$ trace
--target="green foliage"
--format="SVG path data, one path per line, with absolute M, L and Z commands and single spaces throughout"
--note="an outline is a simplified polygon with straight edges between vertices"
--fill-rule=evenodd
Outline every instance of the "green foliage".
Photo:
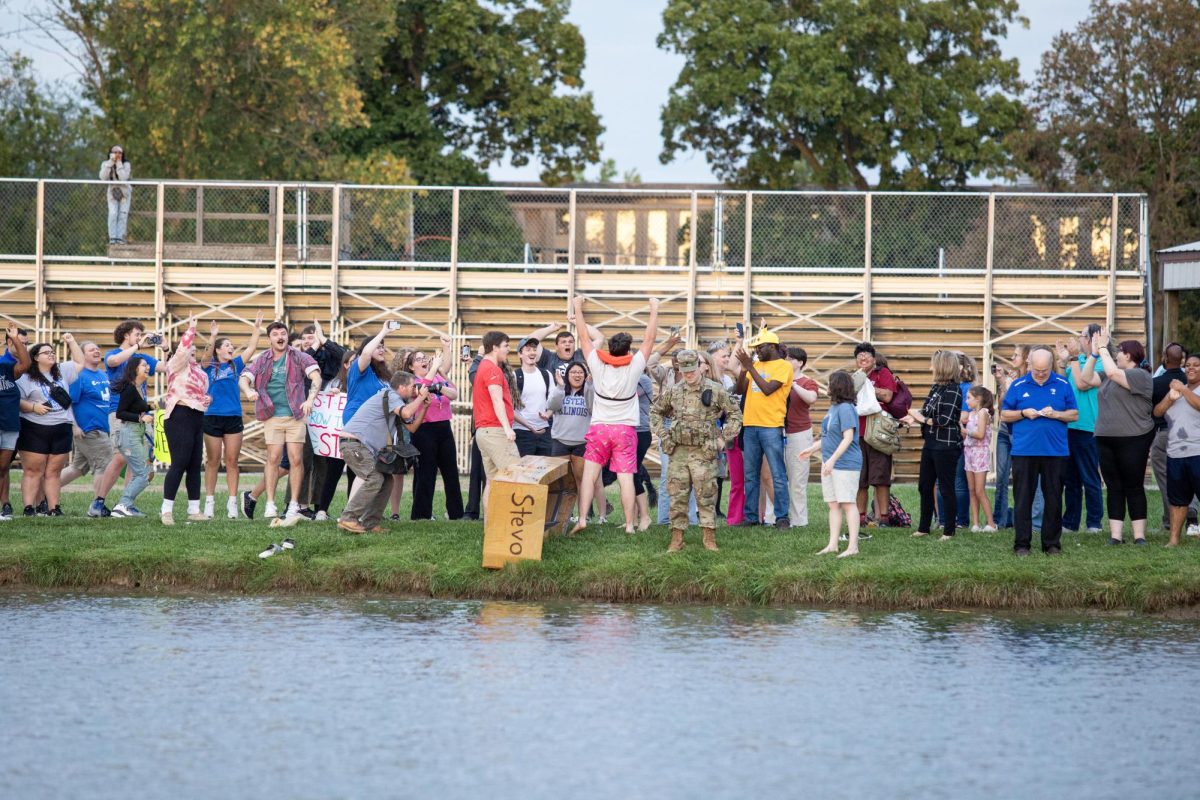
M 65 518 L 19 519 L 7 523 L 0 541 L 0 581 L 8 585 L 77 588 L 137 588 L 143 591 L 216 590 L 263 593 L 289 592 L 403 594 L 442 597 L 530 599 L 567 598 L 625 602 L 699 602 L 733 604 L 806 604 L 870 606 L 882 608 L 1115 609 L 1160 612 L 1193 607 L 1200 601 L 1200 566 L 1195 539 L 1175 551 L 1161 548 L 1166 536 L 1151 532 L 1149 547 L 1105 547 L 1105 535 L 1065 534 L 1061 557 L 1013 557 L 1011 530 L 988 534 L 961 532 L 950 542 L 937 542 L 937 535 L 915 540 L 904 529 L 876 529 L 853 559 L 815 555 L 827 542 L 826 517 L 818 486 L 809 486 L 810 526 L 782 533 L 760 529 L 717 529 L 720 553 L 702 550 L 696 527 L 689 529 L 686 549 L 678 555 L 664 552 L 669 538 L 665 525 L 628 537 L 617 524 L 594 525 L 576 538 L 553 537 L 545 542 L 542 562 L 527 562 L 494 572 L 481 568 L 482 524 L 465 522 L 409 523 L 406 492 L 401 523 L 385 523 L 387 534 L 351 536 L 338 532 L 332 522 L 304 524 L 285 530 L 271 530 L 263 520 L 213 521 L 185 525 L 179 512 L 175 528 L 165 528 L 156 520 L 80 520 L 91 497 L 83 491 L 64 494 Z M 261 547 L 286 536 L 296 539 L 296 549 L 264 560 L 255 557 Z M 917 507 L 915 487 L 897 486 L 896 494 L 914 514 Z M 160 497 L 154 488 L 143 495 L 142 507 L 156 508 Z M 1160 517 L 1157 493 L 1150 494 L 1149 519 Z
M 54 0 L 58 24 L 76 38 L 84 55 L 85 93 L 103 113 L 108 131 L 126 147 L 141 174 L 175 178 L 312 178 L 320 175 L 320 137 L 324 131 L 366 124 L 355 76 L 355 45 L 364 46 L 373 40 L 368 31 L 386 31 L 389 18 L 383 3 L 337 4 L 324 0 L 292 0 L 286 3 L 183 0 Z
M 1167 247 L 1200 239 L 1200 110 L 1195 99 L 1200 96 L 1200 9 L 1190 0 L 1093 0 L 1089 16 L 1073 31 L 1060 33 L 1045 54 L 1031 95 L 1036 127 L 1013 136 L 1010 143 L 1024 169 L 1049 190 L 1142 191 L 1150 197 L 1150 239 L 1153 247 Z M 1192 321 L 1200 316 L 1200 292 L 1184 293 L 1180 328 L 1192 346 L 1200 345 L 1200 333 Z
M 813 182 L 832 189 L 849 183 L 866 190 L 865 169 L 879 169 L 881 188 L 932 189 L 962 185 L 974 174 L 1005 174 L 1011 163 L 1002 139 L 1021 124 L 1026 112 L 1014 96 L 1021 88 L 1016 60 L 1001 58 L 998 42 L 1013 22 L 1023 23 L 1016 0 L 670 0 L 658 46 L 684 56 L 685 62 L 662 115 L 663 163 L 688 147 L 704 153 L 720 177 L 744 187 L 788 188 Z
M 31 60 L 19 54 L 0 57 L 0 177 L 94 177 L 106 153 L 105 145 L 98 141 L 94 116 L 58 86 L 40 86 L 31 70 Z
M 568 180 L 579 166 L 599 160 L 598 136 L 603 131 L 589 93 L 581 91 L 585 46 L 577 27 L 565 20 L 570 0 L 414 0 L 396 3 L 381 57 L 360 62 L 359 81 L 369 125 L 338 137 L 354 153 L 389 148 L 406 158 L 414 175 L 423 184 L 469 184 L 485 182 L 486 167 L 507 157 L 518 167 L 535 159 L 543 166 L 542 179 L 549 184 Z

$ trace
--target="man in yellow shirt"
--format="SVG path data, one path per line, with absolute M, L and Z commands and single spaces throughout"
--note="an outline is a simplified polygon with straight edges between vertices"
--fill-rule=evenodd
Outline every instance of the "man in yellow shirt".
M 778 336 L 765 328 L 735 351 L 743 369 L 738 379 L 737 392 L 745 396 L 743 419 L 743 444 L 745 503 L 745 526 L 760 524 L 758 509 L 762 458 L 766 457 L 770 470 L 774 493 L 775 527 L 781 529 L 789 528 L 789 500 L 786 467 L 784 458 L 785 446 L 784 426 L 787 408 L 787 399 L 793 380 L 793 368 L 782 352 Z M 753 348 L 758 359 L 755 364 L 747 348 Z

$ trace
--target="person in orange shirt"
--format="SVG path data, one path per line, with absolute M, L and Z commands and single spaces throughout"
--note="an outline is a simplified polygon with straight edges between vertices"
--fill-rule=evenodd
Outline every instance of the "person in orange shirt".
M 744 519 L 741 526 L 759 525 L 758 511 L 762 457 L 767 459 L 774 491 L 775 526 L 779 529 L 790 528 L 787 475 L 784 456 L 785 444 L 784 426 L 787 409 L 787 397 L 793 382 L 793 368 L 779 344 L 779 336 L 763 327 L 758 334 L 736 350 L 736 356 L 743 368 L 737 381 L 737 392 L 745 396 L 745 406 L 743 416 L 743 453 L 745 484 Z M 754 350 L 758 362 L 752 360 L 749 348 Z

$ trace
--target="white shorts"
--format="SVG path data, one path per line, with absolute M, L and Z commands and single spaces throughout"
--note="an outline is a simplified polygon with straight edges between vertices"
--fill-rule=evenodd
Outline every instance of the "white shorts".
M 831 476 L 822 474 L 822 490 L 824 502 L 849 503 L 855 503 L 857 498 L 860 470 L 846 470 L 834 469 Z

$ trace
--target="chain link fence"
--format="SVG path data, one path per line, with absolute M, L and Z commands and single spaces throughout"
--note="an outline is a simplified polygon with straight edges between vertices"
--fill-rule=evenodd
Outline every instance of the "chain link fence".
M 766 192 L 608 189 L 484 188 L 169 182 L 161 185 L 163 256 L 167 261 L 259 264 L 276 262 L 277 235 L 282 233 L 285 264 L 311 266 L 332 264 L 334 238 L 338 236 L 337 262 L 346 267 L 439 269 L 456 262 L 478 269 L 546 271 L 573 266 L 583 272 L 690 269 L 693 254 L 698 271 L 740 273 L 746 268 L 770 273 L 861 272 L 869 262 L 871 270 L 901 274 L 970 274 L 987 269 L 990 195 L 983 193 Z M 995 271 L 1108 272 L 1115 246 L 1117 271 L 1142 270 L 1143 197 L 1132 195 L 1068 195 L 996 193 L 992 219 Z M 159 184 L 139 180 L 123 184 L 128 217 L 124 245 L 110 245 L 111 186 L 98 181 L 44 181 L 44 256 L 50 260 L 154 260 Z M 28 258 L 36 252 L 37 181 L 0 180 L 0 256 Z

